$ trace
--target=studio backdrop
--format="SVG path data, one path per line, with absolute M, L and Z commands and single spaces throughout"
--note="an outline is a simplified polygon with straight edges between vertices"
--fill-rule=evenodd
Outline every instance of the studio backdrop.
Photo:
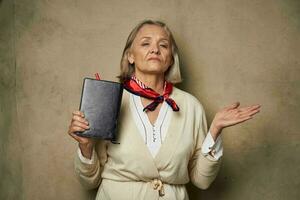
M 95 72 L 99 72 L 102 79 L 117 81 L 120 59 L 128 34 L 137 23 L 144 19 L 156 19 L 164 21 L 170 28 L 174 34 L 180 53 L 183 82 L 176 86 L 195 95 L 204 106 L 209 124 L 219 109 L 236 101 L 240 101 L 242 106 L 258 103 L 262 105 L 261 112 L 250 121 L 227 129 L 223 132 L 224 157 L 220 172 L 215 181 L 208 190 L 203 191 L 188 183 L 187 187 L 191 200 L 201 199 L 208 200 L 274 200 L 291 199 L 295 200 L 300 198 L 300 136 L 299 131 L 300 105 L 300 3 L 296 0 L 220 0 L 216 1 L 202 0 L 142 0 L 63 0 L 0 0 L 0 117 L 0 199 L 49 200 L 72 200 L 93 199 L 96 191 L 86 191 L 79 183 L 75 176 L 73 165 L 73 159 L 76 152 L 77 144 L 67 133 L 72 111 L 77 110 L 79 106 L 82 82 L 84 77 L 93 77 Z

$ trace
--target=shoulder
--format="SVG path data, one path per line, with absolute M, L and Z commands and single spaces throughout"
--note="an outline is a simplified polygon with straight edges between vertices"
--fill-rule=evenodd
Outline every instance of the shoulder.
M 187 92 L 176 87 L 173 87 L 173 94 L 174 98 L 180 102 L 180 104 L 185 104 L 189 107 L 198 111 L 204 111 L 204 109 L 202 103 L 193 95 Z

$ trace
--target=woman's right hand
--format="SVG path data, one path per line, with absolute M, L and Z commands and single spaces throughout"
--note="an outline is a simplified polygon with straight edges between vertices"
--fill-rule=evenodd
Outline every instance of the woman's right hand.
M 93 149 L 95 145 L 95 139 L 91 138 L 83 137 L 76 135 L 75 132 L 82 132 L 89 129 L 89 125 L 88 121 L 84 118 L 84 113 L 80 111 L 74 111 L 72 114 L 72 118 L 71 123 L 69 127 L 68 134 L 76 140 L 79 144 L 80 149 L 83 156 L 87 158 L 91 159 Z

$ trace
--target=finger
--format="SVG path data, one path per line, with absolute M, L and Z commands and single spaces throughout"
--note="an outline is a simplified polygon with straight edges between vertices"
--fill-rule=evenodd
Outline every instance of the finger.
M 245 107 L 239 109 L 241 112 L 246 111 L 252 110 L 259 109 L 261 106 L 257 104 L 258 105 L 254 105 Z
M 247 116 L 252 116 L 259 112 L 261 110 L 255 109 L 257 110 L 248 110 L 240 112 L 237 113 L 236 116 L 237 117 L 239 118 Z
M 251 106 L 254 108 L 260 108 L 262 106 L 260 104 L 256 104 Z
M 251 116 L 246 116 L 248 117 L 240 118 L 236 118 L 229 121 L 225 124 L 224 123 L 224 128 L 236 125 L 243 122 L 248 120 L 252 118 Z
M 88 125 L 89 124 L 87 120 L 85 118 L 75 115 L 72 117 L 72 121 L 78 121 L 84 123 Z
M 240 104 L 240 102 L 236 102 L 230 105 L 225 107 L 224 110 L 229 110 L 237 108 Z
M 238 120 L 237 123 L 238 124 L 249 120 L 253 118 L 252 116 L 246 116 L 248 117 L 244 117 Z
M 73 111 L 72 114 L 77 116 L 84 117 L 84 113 L 80 111 Z
M 244 122 L 253 118 L 252 116 L 245 116 L 247 117 L 240 118 L 235 120 L 234 123 L 231 124 L 231 126 Z
M 257 112 L 255 111 L 260 111 L 260 105 L 256 105 L 254 106 L 250 106 L 238 109 L 237 113 L 239 114 L 237 115 L 246 115 L 252 112 L 255 113 Z
M 83 141 L 82 140 L 82 138 L 74 133 L 70 133 L 71 138 L 72 137 L 79 142 Z
M 78 126 L 71 126 L 69 132 L 69 134 L 76 132 L 81 132 L 85 131 L 85 129 Z
M 259 113 L 259 110 L 253 110 L 248 112 L 247 112 L 239 115 L 239 118 L 243 118 L 246 117 L 251 116 L 251 117 L 256 114 Z
M 240 113 L 241 112 L 245 112 L 246 110 L 246 112 L 251 110 L 254 109 L 255 109 L 255 108 L 251 106 L 246 106 L 248 107 L 243 107 L 238 109 Z
M 77 126 L 85 129 L 89 129 L 89 126 L 85 123 L 80 122 L 78 121 L 74 121 L 72 124 L 72 126 Z
M 85 137 L 77 135 L 74 133 L 69 134 L 72 136 L 70 137 L 72 137 L 80 143 L 83 144 L 91 143 L 91 144 L 95 145 L 97 141 L 96 139 L 92 138 Z
M 253 112 L 260 111 L 260 107 L 258 106 L 254 106 L 256 107 L 251 107 L 239 113 L 248 113 Z

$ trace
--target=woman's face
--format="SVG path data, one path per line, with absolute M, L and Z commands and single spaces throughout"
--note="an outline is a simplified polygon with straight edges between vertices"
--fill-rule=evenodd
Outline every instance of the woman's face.
M 171 45 L 169 37 L 166 31 L 162 27 L 155 25 L 144 25 L 137 34 L 129 51 L 128 57 L 128 61 L 132 64 L 134 63 L 136 73 L 153 74 L 164 74 L 167 70 L 173 63 Z

